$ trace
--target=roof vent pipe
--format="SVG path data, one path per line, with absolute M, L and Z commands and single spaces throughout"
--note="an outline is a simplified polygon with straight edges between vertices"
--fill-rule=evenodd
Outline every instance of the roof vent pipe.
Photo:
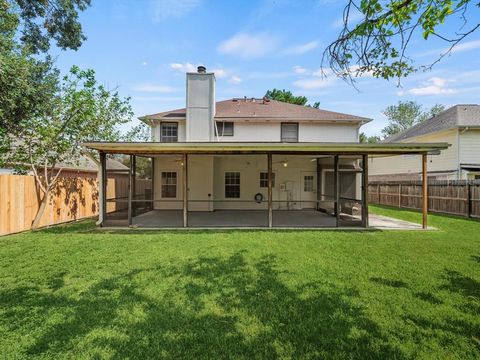
M 206 73 L 206 67 L 201 65 L 197 67 L 197 72 L 200 73 Z

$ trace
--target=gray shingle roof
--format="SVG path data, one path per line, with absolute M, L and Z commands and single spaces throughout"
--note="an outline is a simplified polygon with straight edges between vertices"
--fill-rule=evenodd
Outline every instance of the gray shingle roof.
M 392 136 L 384 140 L 384 142 L 398 142 L 410 138 L 450 129 L 466 127 L 480 127 L 480 105 L 472 104 L 460 104 L 452 107 L 429 119 L 421 123 L 419 123 L 400 133 Z
M 253 119 L 291 119 L 315 121 L 339 121 L 368 122 L 372 120 L 370 119 L 358 116 L 298 105 L 273 100 L 265 101 L 263 99 L 237 98 L 216 102 L 216 111 L 215 118 L 220 119 L 228 118 L 233 120 L 246 118 Z M 183 108 L 145 116 L 139 119 L 146 119 L 159 120 L 171 118 L 185 118 L 187 109 Z

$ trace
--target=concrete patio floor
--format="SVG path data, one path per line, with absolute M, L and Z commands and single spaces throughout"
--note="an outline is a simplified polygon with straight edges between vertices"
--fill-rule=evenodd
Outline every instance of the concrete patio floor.
M 217 210 L 210 212 L 188 212 L 188 219 L 189 227 L 194 228 L 264 228 L 268 226 L 268 212 L 264 210 Z M 336 228 L 336 219 L 332 216 L 322 212 L 311 210 L 285 210 L 283 211 L 273 211 L 273 226 L 277 228 Z M 132 220 L 134 227 L 143 228 L 183 228 L 183 210 L 152 210 L 136 216 Z M 421 230 L 421 225 L 379 215 L 369 214 L 369 229 Z M 108 215 L 104 225 L 108 227 L 124 227 L 128 225 L 125 212 Z M 362 228 L 360 219 L 348 216 L 342 216 L 340 223 L 340 228 Z

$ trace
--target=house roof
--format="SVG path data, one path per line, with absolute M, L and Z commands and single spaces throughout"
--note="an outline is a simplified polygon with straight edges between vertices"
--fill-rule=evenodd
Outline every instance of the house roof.
M 189 142 L 185 143 L 131 142 L 91 142 L 83 144 L 86 147 L 108 153 L 139 154 L 151 155 L 160 154 L 262 154 L 270 153 L 277 154 L 357 154 L 370 154 L 374 155 L 399 154 L 411 154 L 436 153 L 449 147 L 449 143 L 397 143 L 381 144 L 360 143 L 352 142 L 348 143 L 334 142 L 313 142 L 291 143 L 269 142 L 233 142 L 229 143 L 223 142 Z
M 363 117 L 304 106 L 287 103 L 273 100 L 237 98 L 216 102 L 216 110 L 215 119 L 229 119 L 233 120 L 238 119 L 266 119 L 320 121 L 337 121 L 360 122 L 364 123 L 372 120 L 364 117 Z M 184 108 L 144 116 L 139 119 L 144 120 L 162 120 L 176 118 L 186 118 L 186 109 Z
M 89 156 L 83 155 L 76 161 L 68 161 L 58 164 L 57 164 L 56 168 L 62 168 L 66 170 L 82 171 L 91 172 L 97 172 L 100 166 L 91 158 Z M 114 159 L 107 159 L 107 168 L 110 170 L 123 170 L 128 171 L 129 168 L 120 162 Z
M 383 141 L 387 143 L 401 141 L 410 138 L 451 129 L 467 127 L 480 127 L 480 105 L 472 104 L 460 104 L 452 107 L 425 121 L 417 124 L 406 130 L 390 137 Z

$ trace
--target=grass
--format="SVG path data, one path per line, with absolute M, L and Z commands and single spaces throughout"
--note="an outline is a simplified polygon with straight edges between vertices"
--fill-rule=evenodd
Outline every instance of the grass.
M 480 357 L 480 222 L 431 214 L 431 223 L 439 231 L 191 231 L 97 231 L 91 221 L 0 238 L 0 357 L 7 359 L 48 359 L 69 358 L 84 359 L 211 358 L 304 358 L 341 359 L 426 358 L 471 359 Z M 372 206 L 373 212 L 419 222 L 421 214 Z

